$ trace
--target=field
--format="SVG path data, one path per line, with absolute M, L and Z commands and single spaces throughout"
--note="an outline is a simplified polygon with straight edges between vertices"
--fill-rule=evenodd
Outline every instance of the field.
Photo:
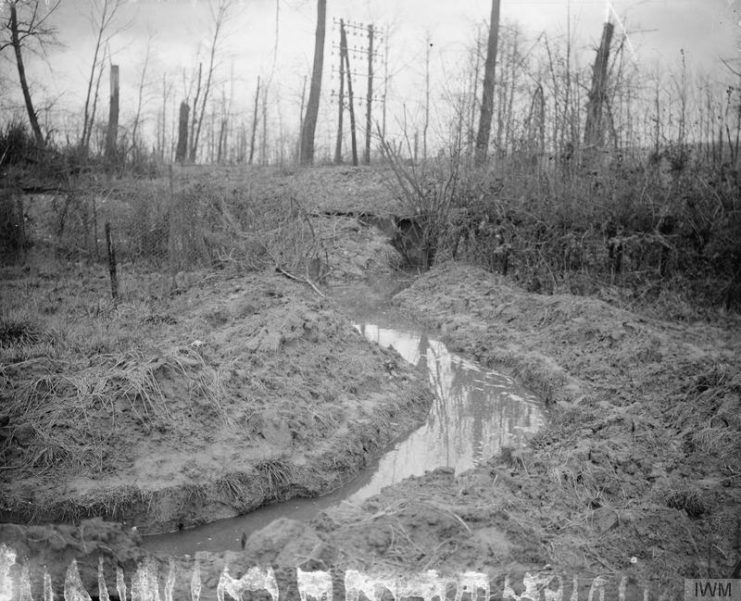
M 573 186 L 573 206 L 556 207 L 546 194 L 516 195 L 492 174 L 457 180 L 457 193 L 450 192 L 451 173 L 434 168 L 423 174 L 394 163 L 379 168 L 253 169 L 177 169 L 156 180 L 87 181 L 72 192 L 6 196 L 3 207 L 23 206 L 23 239 L 1 272 L 0 536 L 31 560 L 34 587 L 40 584 L 44 564 L 60 584 L 71 557 L 76 557 L 85 583 L 96 583 L 98 553 L 129 569 L 147 556 L 138 546 L 139 534 L 188 527 L 290 498 L 326 494 L 423 419 L 432 397 L 426 382 L 394 353 L 368 344 L 354 329 L 334 291 L 358 289 L 369 300 L 377 283 L 399 280 L 390 301 L 397 311 L 436 330 L 451 348 L 489 367 L 507 369 L 542 399 L 550 421 L 525 450 L 508 451 L 460 477 L 444 469 L 402 482 L 363 504 L 327 512 L 307 525 L 280 520 L 246 541 L 245 552 L 202 555 L 204 598 L 210 598 L 225 560 L 234 576 L 257 562 L 291 566 L 454 572 L 479 569 L 498 582 L 541 570 L 585 580 L 604 575 L 614 591 L 622 575 L 673 598 L 687 577 L 730 577 L 741 554 L 741 337 L 734 255 L 724 254 L 726 240 L 734 241 L 738 213 L 716 192 L 726 220 L 708 221 L 702 259 L 688 251 L 691 205 L 670 198 L 664 208 L 624 195 L 611 208 L 613 225 L 603 219 L 601 199 L 588 207 L 575 196 L 588 188 Z M 103 227 L 111 223 L 117 254 L 118 297 L 112 300 Z M 193 558 L 174 558 L 184 575 Z M 427 178 L 428 188 L 402 187 L 409 182 Z M 666 227 L 668 206 L 678 220 Z

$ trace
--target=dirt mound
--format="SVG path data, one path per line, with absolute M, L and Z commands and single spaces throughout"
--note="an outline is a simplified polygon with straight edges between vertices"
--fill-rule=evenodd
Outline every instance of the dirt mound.
M 552 405 L 552 422 L 532 440 L 529 451 L 508 453 L 456 478 L 445 469 L 400 483 L 359 507 L 331 510 L 313 524 L 323 541 L 338 548 L 338 565 L 394 565 L 411 571 L 443 567 L 447 570 L 481 569 L 494 578 L 524 570 L 542 570 L 546 565 L 565 575 L 623 577 L 678 595 L 685 577 L 729 577 L 738 558 L 735 539 L 741 495 L 741 339 L 738 328 L 707 324 L 670 324 L 626 312 L 596 300 L 570 296 L 538 296 L 510 287 L 504 280 L 477 269 L 450 263 L 425 275 L 396 297 L 397 303 L 443 331 L 452 349 L 472 355 L 487 366 L 509 368 Z
M 59 300 L 53 315 L 45 320 L 42 307 L 23 308 L 26 279 L 8 282 L 19 324 L 25 314 L 39 335 L 24 341 L 16 338 L 2 347 L 2 393 L 6 401 L 0 451 L 7 467 L 0 473 L 1 515 L 5 521 L 68 521 L 95 516 L 132 523 L 149 532 L 188 526 L 249 511 L 262 504 L 297 496 L 314 496 L 334 488 L 384 446 L 422 420 L 431 400 L 425 384 L 395 353 L 370 346 L 329 301 L 319 298 L 310 288 L 276 275 L 259 273 L 241 277 L 195 274 L 175 296 L 157 295 L 156 277 L 146 289 L 144 273 L 117 307 L 98 304 L 98 313 L 78 313 L 86 304 L 74 279 L 35 277 L 35 286 L 53 291 Z M 105 297 L 105 279 L 87 278 L 83 295 Z M 34 297 L 42 305 L 45 292 Z

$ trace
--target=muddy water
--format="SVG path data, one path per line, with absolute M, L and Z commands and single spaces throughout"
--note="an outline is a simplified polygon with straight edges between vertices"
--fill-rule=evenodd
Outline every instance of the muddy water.
M 190 530 L 145 538 L 145 546 L 150 550 L 172 555 L 208 551 L 238 550 L 243 532 L 248 536 L 279 517 L 308 520 L 323 510 L 343 502 L 359 503 L 378 493 L 385 487 L 408 477 L 441 467 L 449 467 L 460 473 L 495 455 L 502 446 L 518 446 L 524 443 L 526 436 L 537 431 L 543 422 L 540 405 L 533 396 L 521 388 L 509 377 L 480 367 L 468 360 L 449 351 L 444 344 L 422 332 L 406 331 L 378 325 L 376 315 L 376 323 L 359 323 L 354 326 L 369 340 L 385 347 L 392 347 L 408 361 L 426 371 L 436 397 L 425 424 L 389 449 L 383 456 L 351 481 L 336 491 L 318 499 L 298 499 L 262 508 L 244 516 L 220 521 Z

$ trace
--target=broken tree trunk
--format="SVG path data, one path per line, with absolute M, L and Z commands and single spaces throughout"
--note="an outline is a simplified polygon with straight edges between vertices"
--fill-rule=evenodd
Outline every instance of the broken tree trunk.
M 117 142 L 118 125 L 119 117 L 119 65 L 111 65 L 110 76 L 110 94 L 109 115 L 105 151 L 105 158 L 108 168 L 112 167 L 116 160 L 117 150 L 116 146 Z
M 182 163 L 186 158 L 188 147 L 188 128 L 189 106 L 187 102 L 181 102 L 179 116 L 178 140 L 175 157 L 175 160 Z
M 601 41 L 593 68 L 592 86 L 588 95 L 587 112 L 584 137 L 584 143 L 587 149 L 595 149 L 601 147 L 604 141 L 604 132 L 602 114 L 607 98 L 607 74 L 610 46 L 614 28 L 612 22 L 608 21 L 604 25 Z

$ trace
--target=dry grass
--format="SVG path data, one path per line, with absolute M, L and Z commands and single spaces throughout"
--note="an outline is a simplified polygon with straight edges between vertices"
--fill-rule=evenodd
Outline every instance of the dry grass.
M 703 515 L 709 508 L 701 493 L 697 490 L 693 489 L 686 489 L 682 490 L 674 490 L 667 493 L 665 500 L 666 506 L 680 510 L 685 511 L 690 518 L 697 518 Z
M 1 411 L 10 421 L 12 427 L 0 445 L 0 455 L 13 467 L 3 471 L 15 478 L 33 472 L 43 475 L 52 469 L 83 474 L 101 474 L 125 458 L 126 451 L 117 456 L 111 434 L 131 425 L 145 433 L 154 430 L 166 431 L 174 428 L 172 401 L 167 401 L 173 381 L 182 393 L 174 397 L 175 402 L 188 404 L 206 419 L 230 426 L 234 424 L 224 404 L 229 371 L 227 365 L 210 366 L 194 348 L 185 347 L 174 352 L 151 347 L 152 328 L 166 328 L 169 321 L 140 319 L 142 314 L 151 313 L 151 301 L 145 302 L 147 287 L 132 290 L 133 301 L 123 301 L 115 308 L 107 303 L 104 310 L 90 311 L 91 300 L 99 297 L 95 290 L 76 286 L 74 277 L 62 277 L 49 288 L 60 301 L 53 312 L 44 312 L 45 300 L 42 292 L 27 300 L 25 287 L 7 289 L 8 309 L 0 320 L 3 335 L 0 347 L 0 380 L 6 400 Z M 163 391 L 162 384 L 167 382 L 168 392 Z

